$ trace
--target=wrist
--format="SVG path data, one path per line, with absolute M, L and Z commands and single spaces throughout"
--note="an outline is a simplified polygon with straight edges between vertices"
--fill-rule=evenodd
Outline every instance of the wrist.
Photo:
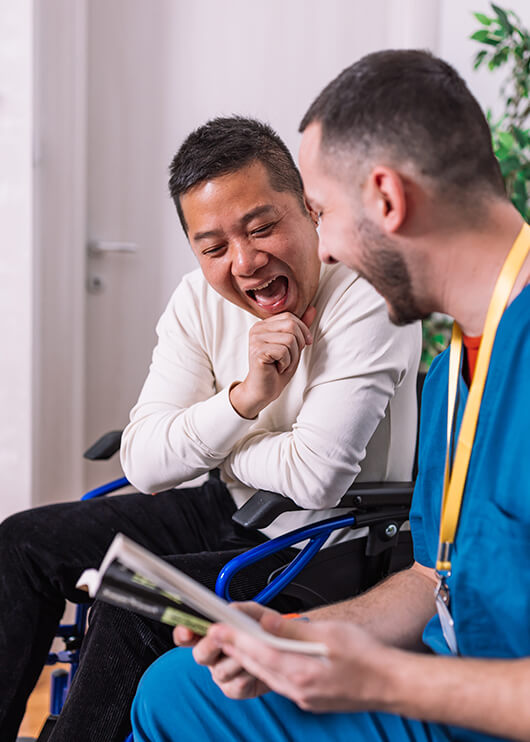
M 374 686 L 376 707 L 382 711 L 397 714 L 403 714 L 403 702 L 407 697 L 407 678 L 406 663 L 408 652 L 383 645 L 374 654 L 373 659 L 376 669 L 374 676 L 375 682 Z
M 236 413 L 242 417 L 250 420 L 255 419 L 266 405 L 261 405 L 251 398 L 246 389 L 243 382 L 236 381 L 231 386 L 229 392 L 229 400 Z

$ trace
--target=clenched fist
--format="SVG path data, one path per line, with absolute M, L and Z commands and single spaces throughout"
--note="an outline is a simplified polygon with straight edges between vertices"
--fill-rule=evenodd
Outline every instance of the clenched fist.
M 243 418 L 252 419 L 271 402 L 279 396 L 296 371 L 303 349 L 314 341 L 309 329 L 316 315 L 316 309 L 310 305 L 301 318 L 287 312 L 272 316 L 255 324 L 250 330 L 249 339 L 249 371 L 244 381 L 240 382 L 233 386 L 230 392 L 230 400 L 233 407 Z

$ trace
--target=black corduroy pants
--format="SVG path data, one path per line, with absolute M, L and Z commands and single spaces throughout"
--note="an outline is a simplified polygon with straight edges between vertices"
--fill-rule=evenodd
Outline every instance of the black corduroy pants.
M 37 680 L 64 610 L 65 600 L 84 603 L 88 596 L 74 587 L 83 569 L 98 566 L 114 535 L 120 531 L 213 589 L 218 571 L 229 559 L 264 540 L 262 534 L 240 530 L 230 519 L 236 507 L 225 485 L 211 478 L 202 487 L 168 491 L 155 495 L 132 494 L 40 507 L 11 516 L 0 527 L 0 741 L 14 742 L 23 715 L 27 699 Z M 83 643 L 80 666 L 62 713 L 51 738 L 54 742 L 122 742 L 129 728 L 129 709 L 139 679 L 146 668 L 161 654 L 173 646 L 169 628 L 129 612 L 96 602 L 91 611 L 88 633 Z M 252 567 L 252 577 L 242 578 L 234 588 L 234 598 L 243 599 L 265 584 L 268 573 L 286 561 L 287 555 L 281 554 Z

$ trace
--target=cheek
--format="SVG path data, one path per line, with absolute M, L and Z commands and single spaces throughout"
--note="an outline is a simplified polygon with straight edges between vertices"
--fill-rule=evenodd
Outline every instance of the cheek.
M 273 236 L 268 239 L 263 241 L 261 248 L 264 252 L 285 262 L 289 263 L 293 255 L 293 244 L 297 245 L 296 235 L 282 233 Z
M 230 291 L 231 283 L 229 270 L 220 263 L 222 262 L 212 261 L 199 261 L 204 277 L 210 286 L 222 294 Z

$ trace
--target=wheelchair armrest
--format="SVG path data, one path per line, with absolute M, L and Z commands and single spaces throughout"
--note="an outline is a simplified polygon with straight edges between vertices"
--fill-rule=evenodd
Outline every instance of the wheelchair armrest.
M 83 453 L 84 458 L 91 460 L 106 460 L 111 458 L 120 448 L 122 434 L 122 430 L 118 430 L 108 432 L 102 436 Z
M 301 510 L 292 500 L 278 493 L 264 490 L 258 490 L 250 499 L 233 514 L 232 519 L 235 523 L 244 527 L 256 529 L 266 527 L 276 519 L 282 512 Z
M 414 486 L 414 482 L 398 482 L 366 483 L 353 483 L 336 507 L 341 508 L 349 507 L 361 510 L 391 506 L 410 506 Z M 246 528 L 258 529 L 268 527 L 282 512 L 303 510 L 289 498 L 285 497 L 280 494 L 264 490 L 259 490 L 240 508 L 233 514 L 232 519 L 237 524 Z
M 337 506 L 341 508 L 346 507 L 353 507 L 364 510 L 379 507 L 406 506 L 410 507 L 414 486 L 414 482 L 395 482 L 387 481 L 385 482 L 372 482 L 354 483 L 341 499 Z

